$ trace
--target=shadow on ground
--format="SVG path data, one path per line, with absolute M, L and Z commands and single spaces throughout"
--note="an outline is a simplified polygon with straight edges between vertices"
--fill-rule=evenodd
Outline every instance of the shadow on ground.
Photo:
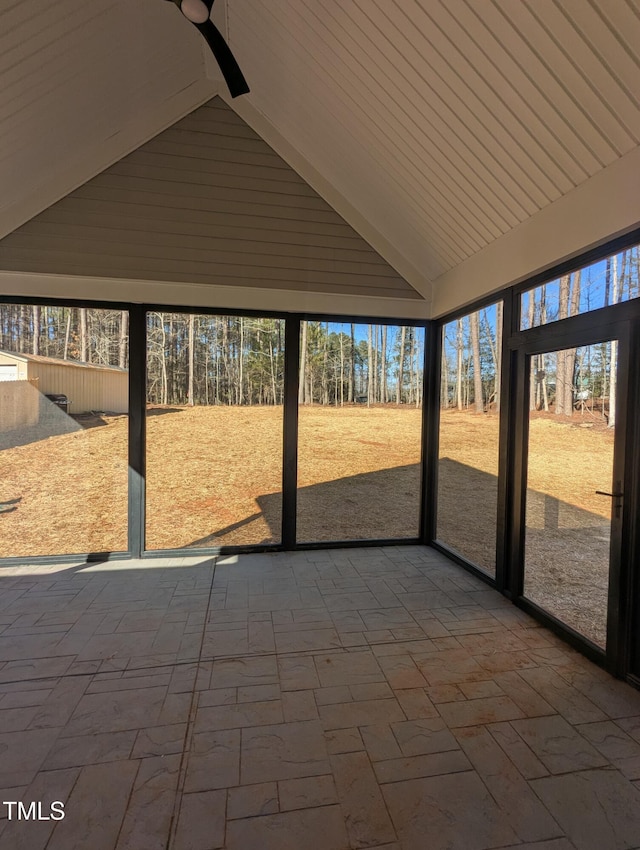
M 525 596 L 601 646 L 605 642 L 609 563 L 609 521 L 599 515 L 535 490 L 527 490 L 525 569 Z M 497 477 L 444 457 L 440 460 L 438 489 L 439 507 L 437 528 L 440 541 L 492 574 L 495 568 Z
M 415 538 L 419 535 L 419 507 L 420 467 L 417 463 L 353 476 L 300 488 L 298 494 L 297 538 L 299 542 L 327 542 L 351 540 Z M 261 518 L 268 527 L 270 536 L 245 542 L 254 544 L 279 542 L 281 537 L 281 523 L 282 495 L 278 493 L 258 496 L 256 500 L 260 511 L 190 543 L 194 547 L 206 547 L 214 545 L 236 545 L 235 534 Z

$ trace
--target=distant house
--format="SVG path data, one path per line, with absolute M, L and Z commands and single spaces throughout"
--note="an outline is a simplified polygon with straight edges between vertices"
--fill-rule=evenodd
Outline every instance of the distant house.
M 29 381 L 43 394 L 65 394 L 70 401 L 69 412 L 73 414 L 85 413 L 93 410 L 105 412 L 124 413 L 128 412 L 128 371 L 120 368 L 15 352 L 0 351 L 0 382 L 13 381 Z

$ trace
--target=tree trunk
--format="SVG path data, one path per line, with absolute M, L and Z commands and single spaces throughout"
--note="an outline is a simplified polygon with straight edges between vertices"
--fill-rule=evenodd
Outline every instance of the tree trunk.
M 121 311 L 120 322 L 120 329 L 118 349 L 118 364 L 121 369 L 126 369 L 127 360 L 128 323 L 128 311 Z
M 611 341 L 609 404 L 609 411 L 608 428 L 615 428 L 616 422 L 617 390 L 617 365 L 618 343 L 617 339 Z M 611 303 L 615 304 L 619 302 L 622 293 L 624 273 L 624 262 L 618 276 L 618 270 L 617 255 L 614 255 L 611 264 L 611 279 L 612 285 L 611 296 Z
M 443 342 L 442 347 L 441 370 L 441 382 L 440 403 L 442 409 L 448 409 L 450 405 L 449 402 L 449 366 L 446 354 L 444 328 L 442 334 Z
M 373 363 L 372 400 L 375 404 L 378 400 L 379 391 L 378 368 L 378 326 L 373 326 L 372 331 Z
M 565 406 L 567 395 L 567 351 L 558 351 L 556 357 L 556 382 L 555 413 L 558 415 L 571 415 L 571 409 L 567 410 Z M 569 313 L 570 293 L 570 275 L 564 275 L 560 278 L 559 289 L 559 311 L 558 318 L 561 320 L 568 317 Z
M 71 311 L 69 308 L 67 315 L 67 320 L 66 325 L 64 346 L 63 355 L 63 359 L 66 360 L 68 359 L 68 353 L 70 336 L 71 322 Z
M 462 380 L 463 362 L 463 319 L 458 318 L 456 328 L 456 394 L 457 410 L 463 410 Z
M 398 374 L 398 380 L 396 394 L 396 404 L 398 405 L 402 403 L 402 396 L 404 380 L 404 365 L 406 336 L 406 327 L 402 325 L 401 329 L 399 353 Z
M 238 404 L 242 405 L 244 398 L 244 391 L 243 387 L 244 379 L 244 346 L 245 342 L 244 337 L 244 318 L 240 316 L 239 323 L 239 335 L 238 358 Z
M 370 406 L 373 400 L 372 394 L 374 389 L 373 366 L 372 339 L 372 327 L 369 323 L 368 328 L 368 368 L 367 391 L 367 406 Z
M 305 404 L 305 399 L 306 366 L 307 344 L 307 335 L 308 331 L 307 326 L 307 321 L 301 321 L 302 329 L 300 352 L 300 364 L 299 385 L 298 400 L 299 404 Z
M 355 359 L 356 355 L 355 344 L 355 326 L 352 322 L 350 329 L 351 342 L 350 363 L 349 383 L 348 388 L 348 403 L 353 403 L 356 392 L 355 386 L 356 378 Z
M 475 409 L 476 413 L 484 413 L 484 405 L 482 379 L 480 349 L 479 332 L 479 322 L 477 311 L 470 314 L 470 331 L 472 347 L 473 359 L 474 393 Z
M 33 305 L 33 342 L 32 351 L 35 356 L 40 355 L 40 335 L 41 313 L 41 308 L 37 305 Z
M 323 341 L 323 362 L 322 383 L 323 405 L 328 405 L 329 401 L 328 367 L 328 346 L 329 324 L 327 321 Z
M 80 308 L 79 313 L 80 335 L 80 360 L 83 362 L 89 362 L 88 345 L 88 333 L 87 308 Z
M 383 324 L 382 329 L 381 352 L 381 402 L 386 405 L 387 399 L 387 326 Z
M 162 344 L 161 357 L 161 375 L 162 379 L 161 390 L 161 403 L 165 405 L 168 403 L 168 387 L 167 364 L 166 339 L 166 331 L 164 313 L 159 313 L 162 332 L 161 335 Z
M 194 405 L 194 367 L 195 363 L 194 352 L 194 328 L 195 318 L 194 314 L 189 314 L 188 329 L 188 382 L 187 403 L 190 407 Z
M 576 348 L 565 351 L 565 376 L 564 389 L 565 393 L 564 408 L 566 415 L 573 415 L 574 389 L 574 375 L 576 359 Z M 579 311 L 581 284 L 581 272 L 578 271 L 573 274 L 571 294 L 569 304 L 569 316 L 573 316 L 578 315 Z
M 415 349 L 415 335 L 414 330 L 412 327 L 409 331 L 409 388 L 408 403 L 413 405 L 414 399 L 414 385 Z
M 496 411 L 500 411 L 501 393 L 501 376 L 502 360 L 503 338 L 503 302 L 501 301 L 496 306 L 496 326 L 495 347 L 496 354 L 495 389 L 495 405 Z
M 529 410 L 536 410 L 536 393 L 535 358 L 531 358 L 530 363 L 529 403 Z M 531 328 L 534 326 L 536 301 L 535 296 L 535 289 L 529 292 L 528 310 L 527 308 L 528 327 Z

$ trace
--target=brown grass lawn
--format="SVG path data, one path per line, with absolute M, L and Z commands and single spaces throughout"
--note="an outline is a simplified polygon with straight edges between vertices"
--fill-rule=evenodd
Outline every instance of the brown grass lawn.
M 148 419 L 147 506 L 147 546 L 154 549 L 276 541 L 280 540 L 282 416 L 281 408 L 198 407 L 153 409 Z M 416 536 L 418 528 L 418 504 L 421 412 L 411 407 L 301 408 L 300 412 L 298 538 L 309 541 Z M 0 451 L 0 553 L 4 556 L 43 555 L 67 552 L 126 550 L 127 417 L 105 418 L 103 426 L 83 429 Z M 551 610 L 559 597 L 579 598 L 582 609 L 594 587 L 601 593 L 607 577 L 592 565 L 606 562 L 606 532 L 610 501 L 594 495 L 595 489 L 609 489 L 614 434 L 584 419 L 569 424 L 542 413 L 532 420 L 528 512 L 527 593 Z M 446 410 L 442 418 L 440 450 L 441 455 L 439 537 L 490 570 L 494 548 L 498 418 Z

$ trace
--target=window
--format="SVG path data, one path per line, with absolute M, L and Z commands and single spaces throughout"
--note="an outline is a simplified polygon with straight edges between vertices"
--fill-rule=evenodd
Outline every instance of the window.
M 128 414 L 128 315 L 126 311 L 63 306 L 1 304 L 0 387 L 0 529 L 3 557 L 115 552 L 127 550 Z
M 495 573 L 500 389 L 500 375 L 503 304 L 499 303 L 455 320 L 443 326 L 442 349 L 438 480 L 437 539 L 488 572 Z
M 301 330 L 297 540 L 303 542 L 418 537 L 419 531 L 422 384 L 424 353 L 424 328 L 370 324 L 304 321 Z
M 639 247 L 635 246 L 626 250 L 603 259 L 583 268 L 522 293 L 521 300 L 521 330 L 548 324 L 566 318 L 640 297 L 639 272 Z
M 147 313 L 147 438 L 146 549 L 155 549 L 277 543 L 281 536 L 282 443 L 283 408 L 284 321 L 277 319 L 161 312 Z

